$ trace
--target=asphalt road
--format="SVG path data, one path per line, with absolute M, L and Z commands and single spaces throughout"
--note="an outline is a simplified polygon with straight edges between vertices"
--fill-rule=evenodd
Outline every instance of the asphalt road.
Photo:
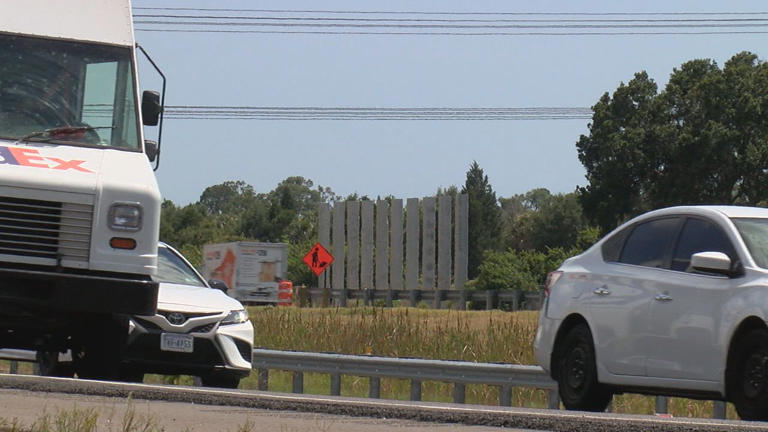
M 607 431 L 704 431 L 768 431 L 768 423 L 618 415 L 606 413 L 588 413 L 497 407 L 302 395 L 238 390 L 215 390 L 189 387 L 115 383 L 0 374 L 0 418 L 36 419 L 45 408 L 47 413 L 60 408 L 98 406 L 104 413 L 100 418 L 107 419 L 111 409 L 111 421 L 120 419 L 128 397 L 132 397 L 136 413 L 152 415 L 165 430 L 209 430 L 234 431 L 249 422 L 253 431 L 270 430 L 291 431 L 420 431 L 425 430 L 476 431 L 497 430 L 501 428 L 518 430 L 602 432 Z

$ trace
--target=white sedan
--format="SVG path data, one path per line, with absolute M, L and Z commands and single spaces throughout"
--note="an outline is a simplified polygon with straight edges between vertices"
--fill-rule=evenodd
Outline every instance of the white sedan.
M 121 355 L 120 375 L 122 380 L 141 381 L 145 373 L 173 374 L 184 374 L 198 376 L 204 386 L 236 388 L 241 378 L 250 374 L 254 331 L 246 310 L 241 303 L 225 294 L 226 288 L 220 281 L 210 281 L 213 289 L 181 254 L 166 244 L 160 243 L 158 249 L 158 272 L 155 278 L 160 284 L 158 296 L 157 314 L 153 316 L 133 316 L 129 318 L 127 340 Z M 58 361 L 64 358 L 58 353 L 37 353 L 40 372 L 45 375 L 72 376 L 74 370 L 71 363 Z
M 537 361 L 558 383 L 562 402 L 567 409 L 603 411 L 613 395 L 624 391 L 731 401 L 743 419 L 768 420 L 768 217 L 768 209 L 722 206 L 690 206 L 657 210 L 638 217 L 619 227 L 582 254 L 565 261 L 559 269 L 549 275 L 534 346 Z

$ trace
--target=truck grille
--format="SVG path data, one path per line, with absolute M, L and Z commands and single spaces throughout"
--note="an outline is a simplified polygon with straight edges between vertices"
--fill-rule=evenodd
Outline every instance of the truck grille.
M 88 204 L 77 204 L 8 197 L 0 197 L 0 254 L 7 255 L 87 262 L 89 258 L 93 206 Z

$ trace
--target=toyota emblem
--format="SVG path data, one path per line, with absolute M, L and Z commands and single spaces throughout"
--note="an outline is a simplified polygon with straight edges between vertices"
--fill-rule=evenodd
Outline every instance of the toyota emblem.
M 174 312 L 167 315 L 167 318 L 170 324 L 175 325 L 180 325 L 184 323 L 185 321 L 185 317 L 182 313 L 176 312 Z

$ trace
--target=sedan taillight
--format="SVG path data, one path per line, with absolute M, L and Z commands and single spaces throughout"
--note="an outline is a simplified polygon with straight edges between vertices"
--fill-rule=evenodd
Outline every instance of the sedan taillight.
M 546 298 L 550 295 L 551 289 L 563 274 L 563 271 L 554 271 L 549 273 L 548 273 L 545 285 L 544 286 L 544 294 Z

